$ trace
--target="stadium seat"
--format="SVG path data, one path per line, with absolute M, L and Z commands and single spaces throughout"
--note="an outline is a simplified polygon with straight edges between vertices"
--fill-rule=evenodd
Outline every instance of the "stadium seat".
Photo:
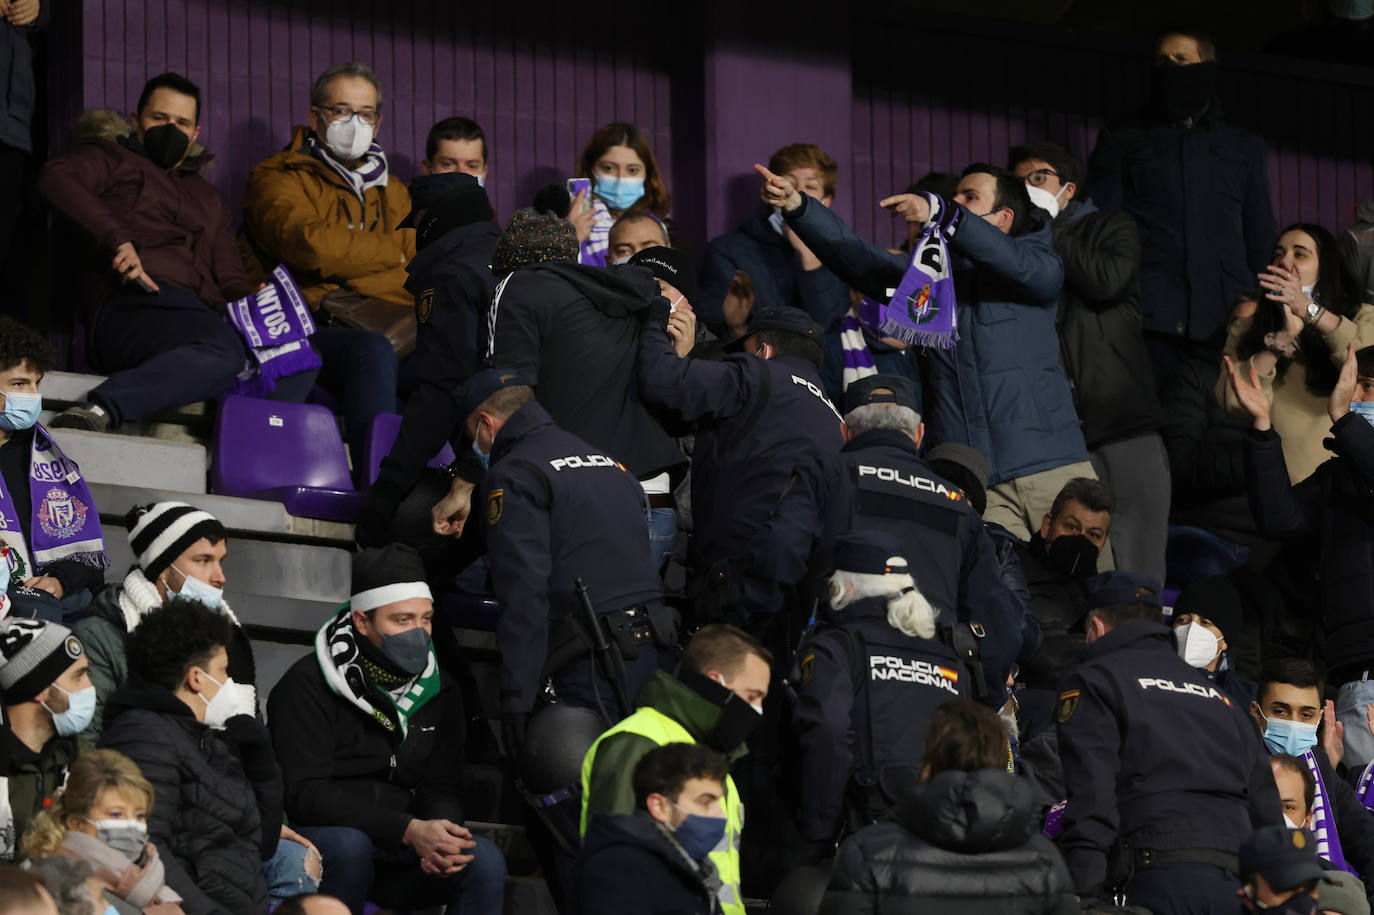
M 310 518 L 350 522 L 356 519 L 364 495 L 353 487 L 346 453 L 335 416 L 327 409 L 316 405 L 283 403 L 232 395 L 221 402 L 215 430 L 211 471 L 211 492 L 282 503 L 290 514 Z
M 365 485 L 370 487 L 377 479 L 381 462 L 389 452 L 399 432 L 403 416 L 395 413 L 384 413 L 376 415 L 368 432 L 363 459 L 364 474 L 363 479 Z M 428 463 L 428 467 L 441 468 L 452 463 L 455 457 L 451 444 L 445 443 L 439 452 Z

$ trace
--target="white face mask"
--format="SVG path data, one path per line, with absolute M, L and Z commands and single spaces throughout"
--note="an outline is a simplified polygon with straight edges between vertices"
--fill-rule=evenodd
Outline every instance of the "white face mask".
M 230 676 L 221 684 L 202 669 L 201 674 L 211 681 L 221 686 L 215 697 L 207 702 L 201 694 L 196 694 L 206 705 L 204 716 L 204 722 L 206 726 L 216 730 L 223 730 L 229 717 L 234 714 L 237 698 L 234 681 Z
M 625 265 L 630 259 L 630 255 L 618 258 L 612 258 L 609 262 L 610 265 Z
M 1288 817 L 1288 815 L 1284 813 L 1284 818 L 1287 824 L 1290 829 L 1303 829 L 1307 828 L 1305 823 L 1296 821 Z
M 1032 186 L 1028 184 L 1026 189 L 1032 204 L 1048 212 L 1051 218 L 1057 217 L 1060 207 L 1058 200 L 1058 195 L 1053 195 L 1043 188 Z M 1060 194 L 1064 193 L 1062 188 Z
M 1199 623 L 1191 622 L 1174 630 L 1178 646 L 1178 653 L 1188 664 L 1196 668 L 1205 668 L 1220 654 L 1220 641 L 1217 636 Z
M 350 117 L 334 121 L 327 126 L 324 138 L 325 145 L 335 157 L 345 162 L 352 162 L 361 158 L 371 145 L 374 137 L 373 127 L 363 122 L 357 114 Z

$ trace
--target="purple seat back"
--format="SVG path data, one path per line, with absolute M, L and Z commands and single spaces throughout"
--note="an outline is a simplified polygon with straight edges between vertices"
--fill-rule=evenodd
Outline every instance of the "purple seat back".
M 399 432 L 402 422 L 402 415 L 394 413 L 382 413 L 375 417 L 369 429 L 365 445 L 364 462 L 364 485 L 371 486 L 379 476 L 380 464 L 390 451 Z M 451 445 L 446 442 L 437 455 L 429 460 L 428 466 L 438 468 L 451 464 L 455 456 Z
M 212 492 L 253 498 L 255 493 L 285 487 L 347 491 L 353 490 L 345 449 L 332 411 L 317 405 L 284 403 L 233 395 L 221 401 L 216 424 L 211 475 Z

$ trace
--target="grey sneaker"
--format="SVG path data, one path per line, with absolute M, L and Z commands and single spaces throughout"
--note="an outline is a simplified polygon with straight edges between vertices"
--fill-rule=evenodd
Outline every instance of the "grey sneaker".
M 101 407 L 92 403 L 88 403 L 82 406 L 69 408 L 56 416 L 49 425 L 53 428 L 66 428 L 97 432 L 104 432 L 108 430 L 110 423 L 109 414 Z

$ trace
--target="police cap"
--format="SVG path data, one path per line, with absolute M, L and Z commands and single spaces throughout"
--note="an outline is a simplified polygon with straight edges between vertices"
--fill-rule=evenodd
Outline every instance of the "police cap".
M 1280 824 L 1258 828 L 1239 850 L 1240 876 L 1244 880 L 1258 873 L 1276 890 L 1287 890 L 1323 876 L 1324 872 L 1317 853 L 1317 842 L 1307 830 L 1294 830 Z
M 438 174 L 423 175 L 414 179 L 410 186 L 412 209 L 396 228 L 417 228 L 421 217 L 428 212 L 439 210 L 442 205 L 447 217 L 446 224 L 451 228 L 468 223 L 491 219 L 492 209 L 484 190 L 473 176 L 463 173 L 451 172 Z
M 778 306 L 753 311 L 751 318 L 744 336 L 728 343 L 725 348 L 728 351 L 739 351 L 743 346 L 744 340 L 754 334 L 764 331 L 780 330 L 790 332 L 814 340 L 823 346 L 823 330 L 801 309 L 789 306 Z
M 1160 584 L 1150 576 L 1142 573 L 1122 571 L 1111 571 L 1094 575 L 1086 580 L 1085 585 L 1088 601 L 1088 610 L 1127 604 L 1144 603 L 1157 607 L 1162 606 L 1160 596 Z
M 898 538 L 885 532 L 874 530 L 848 532 L 836 538 L 834 549 L 834 570 L 865 574 L 908 574 L 908 563 L 903 555 L 903 545 Z
M 910 408 L 914 411 L 918 410 L 914 383 L 909 377 L 893 374 L 878 373 L 852 381 L 845 390 L 845 399 L 846 411 L 851 411 L 862 406 L 881 403 L 891 403 Z
M 458 405 L 464 422 L 489 397 L 500 389 L 517 386 L 534 386 L 535 381 L 510 369 L 490 368 L 477 372 L 455 391 L 453 395 Z
M 636 252 L 627 263 L 648 268 L 656 278 L 673 286 L 690 301 L 697 291 L 696 273 L 689 255 L 684 251 L 662 246 L 655 246 Z

